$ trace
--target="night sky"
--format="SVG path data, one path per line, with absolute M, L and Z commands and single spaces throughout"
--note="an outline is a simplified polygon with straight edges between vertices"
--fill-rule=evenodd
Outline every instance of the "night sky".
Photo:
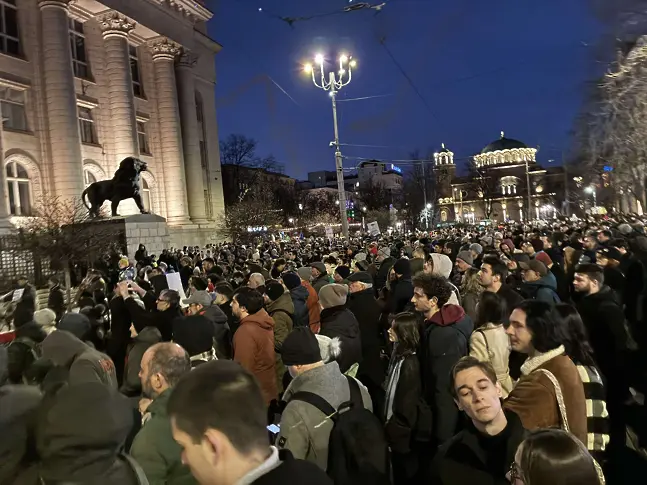
M 224 46 L 216 58 L 218 81 L 216 89 L 220 139 L 231 133 L 240 133 L 258 140 L 258 156 L 273 154 L 291 176 L 305 180 L 309 171 L 334 168 L 333 150 L 328 146 L 333 136 L 330 98 L 302 73 L 301 66 L 320 51 L 332 59 L 340 52 L 352 54 L 358 63 L 351 84 L 343 89 L 338 99 L 377 96 L 372 99 L 339 103 L 341 143 L 371 147 L 343 147 L 343 155 L 390 160 L 408 159 L 411 151 L 417 148 L 422 152 L 437 149 L 443 141 L 459 158 L 469 157 L 500 136 L 500 132 L 540 149 L 538 160 L 545 164 L 550 158 L 559 163 L 562 151 L 570 147 L 570 133 L 586 87 L 605 66 L 598 61 L 597 47 L 602 30 L 584 0 L 534 2 L 530 0 L 390 0 L 377 16 L 372 10 L 343 13 L 294 23 L 293 28 L 272 15 L 295 17 L 334 12 L 348 5 L 347 0 L 222 0 L 208 4 L 216 13 L 209 25 L 209 35 Z M 417 95 L 380 42 L 380 37 L 418 89 L 423 99 Z M 350 168 L 359 162 L 348 158 L 344 165 Z M 290 95 L 285 95 L 273 81 Z

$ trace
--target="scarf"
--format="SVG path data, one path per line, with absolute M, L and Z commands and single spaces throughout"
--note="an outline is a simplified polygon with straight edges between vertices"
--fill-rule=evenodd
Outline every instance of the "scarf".
M 385 423 L 389 420 L 393 414 L 393 406 L 396 392 L 400 376 L 401 369 L 405 356 L 402 355 L 398 356 L 395 355 L 395 348 L 394 353 L 389 364 L 388 374 L 386 386 L 385 413 Z M 410 355 L 415 355 L 415 351 L 414 353 Z

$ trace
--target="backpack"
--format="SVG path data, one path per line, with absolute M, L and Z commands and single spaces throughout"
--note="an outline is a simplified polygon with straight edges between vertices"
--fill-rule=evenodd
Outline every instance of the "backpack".
M 348 485 L 360 483 L 370 483 L 378 485 L 389 483 L 389 457 L 388 446 L 383 427 L 376 416 L 364 407 L 361 391 L 358 383 L 353 377 L 345 376 L 348 382 L 350 391 L 350 401 L 340 404 L 337 410 L 323 398 L 316 394 L 304 391 L 295 393 L 289 401 L 296 400 L 308 403 L 316 408 L 333 421 L 333 428 L 330 434 L 328 445 L 328 456 L 327 473 L 336 485 Z

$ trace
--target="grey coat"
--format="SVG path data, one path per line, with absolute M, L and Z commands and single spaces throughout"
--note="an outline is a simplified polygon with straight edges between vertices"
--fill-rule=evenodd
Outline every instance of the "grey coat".
M 347 379 L 341 372 L 336 361 L 322 366 L 309 370 L 298 376 L 293 380 L 284 393 L 283 400 L 288 403 L 282 415 L 280 426 L 281 430 L 277 440 L 278 447 L 290 450 L 295 458 L 306 460 L 315 464 L 325 471 L 327 467 L 328 457 L 328 444 L 330 433 L 333 427 L 333 422 L 320 411 L 310 404 L 302 401 L 289 401 L 296 392 L 303 391 L 311 392 L 320 396 L 336 409 L 341 404 L 350 400 L 350 392 Z M 372 404 L 370 396 L 365 387 L 359 383 L 365 408 L 372 411 Z

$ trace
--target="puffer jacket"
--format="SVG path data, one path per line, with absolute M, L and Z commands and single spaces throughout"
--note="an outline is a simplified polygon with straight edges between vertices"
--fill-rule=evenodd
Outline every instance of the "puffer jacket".
M 309 297 L 309 292 L 305 286 L 302 285 L 290 290 L 290 295 L 294 306 L 293 325 L 295 327 L 306 327 L 310 325 L 309 310 L 307 305 L 307 301 Z
M 341 355 L 336 359 L 343 374 L 346 372 L 355 364 L 360 364 L 362 361 L 362 348 L 359 324 L 353 313 L 342 305 L 321 310 L 321 325 L 320 334 L 331 338 L 338 337 L 341 342 Z
M 278 299 L 272 302 L 267 305 L 267 311 L 274 321 L 274 346 L 276 353 L 276 366 L 277 384 L 279 392 L 282 392 L 282 382 L 286 369 L 282 361 L 280 350 L 283 343 L 293 328 L 293 321 L 294 307 L 290 293 L 283 293 Z

